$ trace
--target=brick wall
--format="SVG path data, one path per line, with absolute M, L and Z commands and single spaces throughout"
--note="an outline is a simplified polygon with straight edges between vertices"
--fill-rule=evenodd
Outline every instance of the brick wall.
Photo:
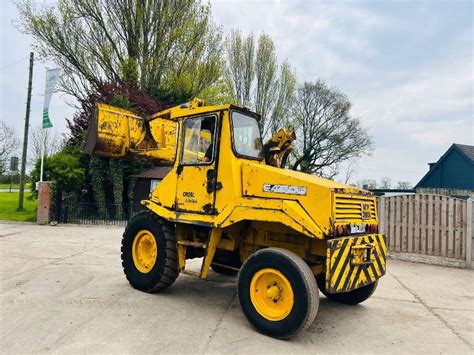
M 51 206 L 51 187 L 50 182 L 39 182 L 38 191 L 38 197 L 37 220 L 37 224 L 48 224 L 50 220 Z

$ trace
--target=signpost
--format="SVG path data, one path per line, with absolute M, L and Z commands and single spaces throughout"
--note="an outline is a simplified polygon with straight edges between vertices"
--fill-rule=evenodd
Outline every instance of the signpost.
M 19 158 L 15 156 L 10 158 L 10 190 L 8 191 L 12 192 L 12 187 L 13 173 L 18 172 L 18 168 Z
M 29 73 L 28 86 L 26 107 L 24 131 L 23 146 L 20 177 L 19 192 L 18 210 L 21 211 L 23 210 L 23 202 L 24 194 L 25 176 L 26 164 L 28 141 L 29 122 L 30 114 L 31 99 L 32 85 L 33 72 L 34 58 L 34 53 L 30 51 L 29 69 Z

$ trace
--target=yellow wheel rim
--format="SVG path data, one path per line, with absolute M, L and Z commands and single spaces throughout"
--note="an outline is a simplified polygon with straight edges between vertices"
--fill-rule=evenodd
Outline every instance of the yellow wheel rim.
M 290 313 L 294 304 L 294 295 L 292 287 L 288 279 L 278 270 L 271 268 L 264 268 L 266 269 L 259 270 L 252 278 L 250 286 L 250 295 L 252 303 L 258 313 L 265 318 L 271 321 L 279 321 L 287 317 Z
M 146 230 L 140 230 L 136 235 L 133 242 L 132 249 L 132 256 L 135 267 L 142 273 L 149 273 L 155 264 L 157 257 L 157 252 L 158 250 L 155 238 L 150 231 Z

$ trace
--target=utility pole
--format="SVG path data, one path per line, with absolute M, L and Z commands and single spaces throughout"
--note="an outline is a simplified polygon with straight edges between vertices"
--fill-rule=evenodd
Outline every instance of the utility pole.
M 29 123 L 30 113 L 31 99 L 32 83 L 33 73 L 34 53 L 30 51 L 29 73 L 28 90 L 26 106 L 25 122 L 23 143 L 23 147 L 22 156 L 20 177 L 19 196 L 18 210 L 23 210 L 24 191 L 26 163 L 28 142 Z

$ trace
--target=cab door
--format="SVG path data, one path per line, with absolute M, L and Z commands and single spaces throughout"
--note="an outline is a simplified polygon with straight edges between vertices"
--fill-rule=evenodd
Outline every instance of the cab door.
M 184 120 L 182 127 L 182 135 L 180 155 L 180 162 L 177 169 L 178 176 L 177 183 L 176 206 L 176 210 L 210 214 L 214 213 L 217 148 L 218 116 L 213 114 L 203 116 L 191 117 Z

